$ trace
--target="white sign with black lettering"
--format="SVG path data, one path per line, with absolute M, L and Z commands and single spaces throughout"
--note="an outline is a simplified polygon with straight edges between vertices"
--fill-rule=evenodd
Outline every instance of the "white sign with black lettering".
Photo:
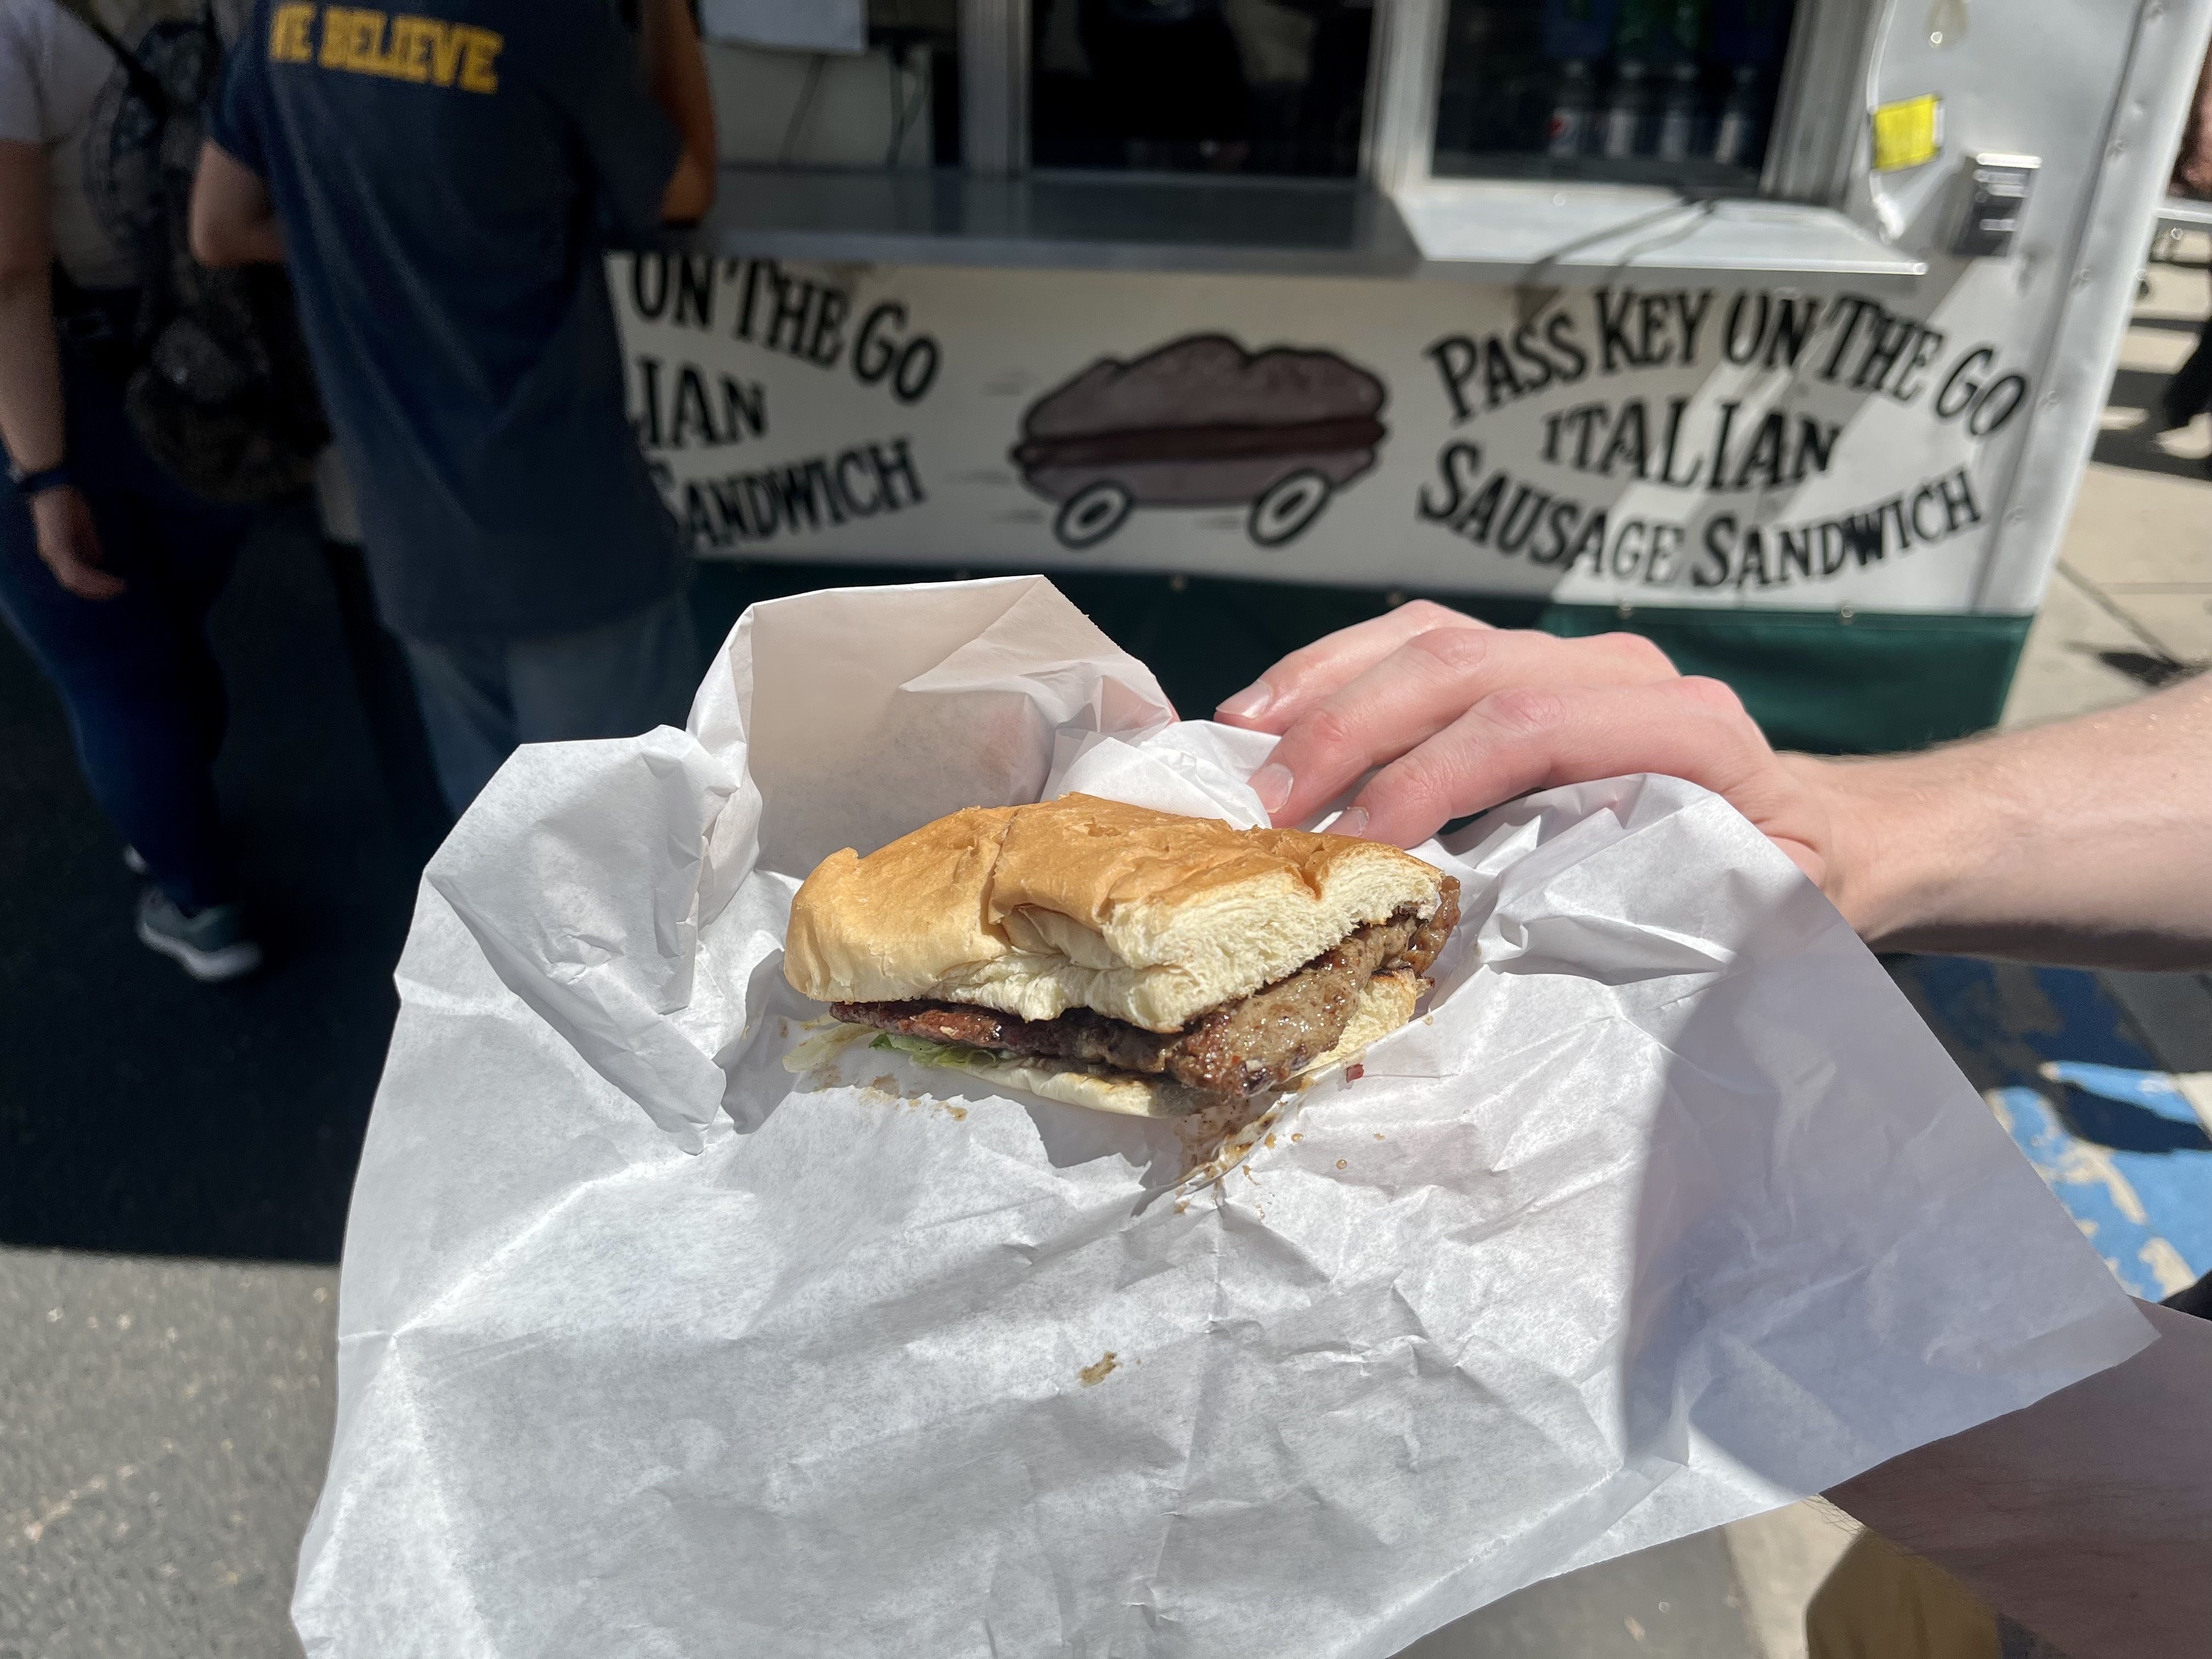
M 1966 611 L 1989 556 L 2030 395 L 2027 354 L 1972 322 L 1990 314 L 1962 283 L 1927 315 L 1868 293 L 1620 283 L 1550 292 L 1427 283 L 793 265 L 651 254 L 615 261 L 635 428 L 678 516 L 703 555 L 1186 572 L 1620 603 Z

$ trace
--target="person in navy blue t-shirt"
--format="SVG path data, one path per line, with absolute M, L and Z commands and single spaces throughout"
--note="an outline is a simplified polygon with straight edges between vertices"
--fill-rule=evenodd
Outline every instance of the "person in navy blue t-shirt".
M 639 38 L 631 38 L 606 0 L 422 0 L 435 15 L 284 0 L 258 0 L 212 112 L 192 205 L 192 248 L 210 265 L 287 262 L 326 406 L 358 501 L 366 556 L 381 615 L 407 648 L 445 794 L 458 812 L 518 742 L 627 735 L 684 717 L 699 668 L 685 594 L 686 554 L 629 429 L 618 339 L 604 274 L 604 247 L 701 216 L 713 198 L 714 118 L 696 33 L 685 0 L 641 0 Z

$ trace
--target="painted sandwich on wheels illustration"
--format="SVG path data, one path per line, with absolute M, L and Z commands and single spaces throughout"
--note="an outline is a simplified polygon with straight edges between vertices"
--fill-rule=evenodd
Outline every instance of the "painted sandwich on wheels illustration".
M 1249 506 L 1247 533 L 1261 547 L 1284 546 L 1314 522 L 1334 494 L 1372 468 L 1387 428 L 1380 418 L 1387 392 L 1378 377 L 1332 352 L 1279 346 L 1252 354 L 1227 335 L 1207 333 L 1179 337 L 1131 362 L 1103 357 L 1030 405 L 1012 458 L 1029 489 L 1059 505 L 1052 526 L 1062 545 L 1079 550 L 1096 546 L 1116 532 L 1137 507 L 1211 507 Z

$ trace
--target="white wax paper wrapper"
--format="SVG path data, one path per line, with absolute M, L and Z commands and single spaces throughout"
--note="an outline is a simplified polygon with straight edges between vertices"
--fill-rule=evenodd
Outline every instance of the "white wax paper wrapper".
M 1211 1185 L 1188 1183 L 1173 1128 L 1020 1097 L 861 1045 L 811 1078 L 780 1065 L 813 1008 L 782 984 L 779 941 L 797 879 L 832 849 L 873 847 L 950 809 L 1077 789 L 1254 824 L 1264 738 L 1173 719 L 1152 677 L 1037 578 L 808 595 L 756 607 L 734 630 L 683 732 L 521 750 L 433 863 L 399 973 L 404 1000 L 356 1188 L 341 1289 L 340 1419 L 327 1486 L 305 1546 L 295 1615 L 313 1655 L 398 1656 L 1381 1656 L 1529 1581 L 1770 1508 L 2117 1363 L 2149 1329 L 1869 955 L 1816 890 L 1726 804 L 1683 782 L 1645 776 L 1554 791 L 1492 814 L 1429 856 L 1464 882 L 1468 912 L 1425 1017 L 1294 1102 L 1250 1157 Z

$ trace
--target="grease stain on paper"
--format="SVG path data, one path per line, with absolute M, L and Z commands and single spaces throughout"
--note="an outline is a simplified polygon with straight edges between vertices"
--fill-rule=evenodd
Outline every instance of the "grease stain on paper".
M 1170 1121 L 1183 1149 L 1184 1167 L 1180 1184 L 1189 1193 L 1220 1180 L 1245 1160 L 1279 1121 L 1289 1097 L 1280 1097 L 1263 1105 L 1244 1100 L 1224 1102 Z
M 909 1094 L 901 1088 L 897 1079 L 890 1073 L 876 1077 L 860 1091 L 864 1102 L 872 1105 L 888 1105 L 896 1108 L 912 1108 L 918 1110 L 941 1113 L 955 1121 L 965 1121 L 969 1109 L 964 1106 L 941 1099 L 922 1090 Z

